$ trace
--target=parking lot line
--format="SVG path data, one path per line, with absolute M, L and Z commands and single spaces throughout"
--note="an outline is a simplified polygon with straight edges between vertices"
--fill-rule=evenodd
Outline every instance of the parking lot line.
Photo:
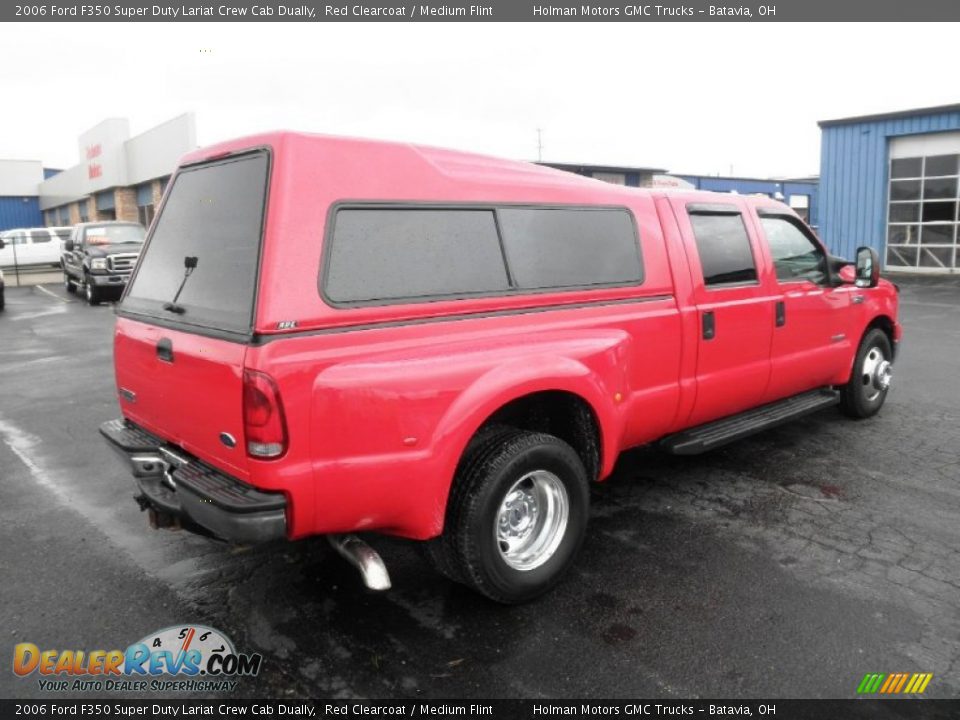
M 69 300 L 62 298 L 41 285 L 34 286 L 39 291 L 61 302 L 66 304 L 70 302 Z

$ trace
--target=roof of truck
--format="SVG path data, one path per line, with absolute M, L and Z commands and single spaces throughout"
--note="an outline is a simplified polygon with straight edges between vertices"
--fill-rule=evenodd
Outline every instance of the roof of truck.
M 643 194 L 650 196 L 679 194 L 694 201 L 716 202 L 733 197 L 754 201 L 750 197 L 700 190 L 684 190 L 672 191 L 622 186 L 529 162 L 417 144 L 289 131 L 275 131 L 234 139 L 196 150 L 183 157 L 182 164 L 193 164 L 256 148 L 269 147 L 278 153 L 286 153 L 297 159 L 309 158 L 312 153 L 324 161 L 332 156 L 351 165 L 366 163 L 377 170 L 377 176 L 390 175 L 407 190 L 412 192 L 416 188 L 443 187 L 448 190 L 450 182 L 462 184 L 464 199 L 484 200 L 480 195 L 472 198 L 468 188 L 508 187 L 519 190 L 537 188 L 562 194 L 573 193 L 598 203 L 615 202 L 620 198 Z M 759 204 L 781 205 L 772 200 L 758 197 Z

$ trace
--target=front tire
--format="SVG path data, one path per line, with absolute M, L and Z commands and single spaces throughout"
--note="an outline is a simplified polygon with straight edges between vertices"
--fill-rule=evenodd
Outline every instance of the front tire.
M 99 288 L 91 282 L 90 278 L 87 276 L 84 281 L 84 294 L 88 305 L 93 306 L 99 305 L 101 300 L 101 294 Z
M 875 415 L 883 405 L 888 393 L 891 377 L 893 355 L 890 340 L 884 331 L 876 327 L 864 335 L 855 359 L 852 375 L 848 383 L 841 388 L 841 409 L 843 413 L 855 419 L 863 419 Z
M 512 604 L 528 601 L 546 592 L 557 584 L 572 564 L 584 540 L 589 510 L 589 491 L 586 471 L 580 457 L 568 444 L 551 435 L 510 429 L 484 436 L 472 444 L 460 466 L 451 494 L 444 533 L 434 544 L 441 572 L 498 602 Z
M 64 287 L 67 293 L 72 294 L 76 294 L 77 286 L 74 280 L 64 271 Z

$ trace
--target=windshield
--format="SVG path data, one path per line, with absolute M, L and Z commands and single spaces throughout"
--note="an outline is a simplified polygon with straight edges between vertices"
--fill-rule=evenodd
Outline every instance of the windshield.
M 85 229 L 85 240 L 88 245 L 108 245 L 130 243 L 143 243 L 145 236 L 145 229 L 139 225 L 129 224 L 131 225 L 114 225 L 90 226 Z
M 183 322 L 232 331 L 247 332 L 251 328 L 267 180 L 268 154 L 262 151 L 181 170 L 175 177 L 167 199 L 154 225 L 151 238 L 143 254 L 133 282 L 122 304 L 124 309 L 169 320 L 179 317 Z M 185 279 L 186 258 L 197 258 L 195 267 Z M 171 315 L 170 307 L 176 296 L 176 315 Z

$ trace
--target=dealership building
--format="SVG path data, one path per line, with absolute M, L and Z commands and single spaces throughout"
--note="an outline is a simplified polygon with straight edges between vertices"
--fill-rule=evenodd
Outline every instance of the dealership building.
M 78 140 L 79 163 L 43 181 L 38 188 L 39 204 L 45 226 L 72 225 L 80 222 L 110 220 L 138 221 L 149 226 L 168 179 L 182 155 L 196 148 L 195 120 L 192 113 L 187 113 L 131 138 L 128 120 L 120 118 L 108 119 L 82 134 Z
M 960 163 L 960 104 L 822 121 L 819 226 L 820 234 L 833 253 L 852 259 L 858 246 L 871 246 L 877 250 L 887 271 L 895 272 L 956 273 L 960 267 L 960 253 L 957 246 Z
M 109 220 L 138 221 L 147 226 L 152 219 L 166 184 L 180 157 L 197 147 L 194 114 L 187 113 L 140 134 L 131 137 L 128 119 L 108 118 L 78 137 L 78 164 L 64 170 L 45 169 L 39 161 L 0 160 L 0 229 L 46 226 L 66 226 L 81 222 Z

